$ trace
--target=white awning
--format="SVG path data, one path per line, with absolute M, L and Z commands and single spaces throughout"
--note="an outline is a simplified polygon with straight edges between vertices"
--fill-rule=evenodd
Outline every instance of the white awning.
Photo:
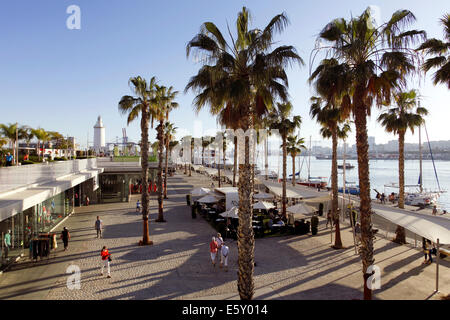
M 268 193 L 261 192 L 257 194 L 254 194 L 253 197 L 255 199 L 273 199 L 274 197 L 273 195 Z
M 190 194 L 193 196 L 203 196 L 208 194 L 212 191 L 210 189 L 201 187 L 200 188 L 196 188 L 192 190 L 191 190 Z
M 271 203 L 266 202 L 262 201 L 260 201 L 255 204 L 254 203 L 253 209 L 268 210 L 276 207 Z
M 233 207 L 233 208 L 227 211 L 220 214 L 220 216 L 228 218 L 228 217 L 231 218 L 238 218 L 238 209 L 237 207 Z
M 269 189 L 269 191 L 279 197 L 282 197 L 282 187 L 281 183 L 269 182 L 271 181 L 265 180 L 260 181 Z M 303 198 L 303 196 L 300 192 L 289 186 L 286 186 L 286 197 L 289 198 Z
M 202 198 L 198 200 L 198 202 L 203 203 L 215 203 L 219 201 L 217 198 L 211 195 L 206 195 L 208 196 L 202 197 Z
M 374 213 L 388 220 L 397 225 L 401 226 L 410 231 L 418 235 L 430 240 L 435 243 L 437 243 L 437 239 L 439 239 L 440 244 L 450 245 L 450 219 L 437 216 L 431 216 L 400 210 L 394 210 L 388 211 L 380 209 L 374 209 Z
M 308 205 L 303 203 L 299 203 L 299 204 L 289 207 L 286 209 L 287 211 L 295 214 L 297 213 L 302 214 L 306 214 L 313 213 L 317 210 L 316 209 Z

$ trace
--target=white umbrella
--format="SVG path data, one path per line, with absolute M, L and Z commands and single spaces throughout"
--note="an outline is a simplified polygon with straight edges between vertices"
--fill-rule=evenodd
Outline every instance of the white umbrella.
M 232 207 L 231 209 L 227 211 L 220 214 L 222 217 L 229 218 L 227 217 L 232 218 L 238 218 L 238 208 L 236 207 Z
M 203 203 L 214 203 L 218 202 L 218 199 L 215 197 L 211 195 L 206 195 L 208 196 L 205 196 L 199 199 L 198 202 Z
M 254 199 L 272 199 L 275 197 L 271 194 L 262 192 L 261 193 L 255 194 L 253 196 Z
M 210 189 L 201 187 L 202 188 L 196 188 L 192 190 L 191 191 L 191 195 L 194 196 L 203 196 L 208 194 L 212 191 Z
M 258 201 L 253 207 L 253 209 L 269 210 L 270 209 L 271 209 L 276 207 L 271 203 L 266 202 L 262 201 Z
M 318 210 L 310 206 L 303 203 L 299 203 L 299 204 L 289 207 L 286 210 L 289 212 L 296 214 L 306 214 L 313 213 Z

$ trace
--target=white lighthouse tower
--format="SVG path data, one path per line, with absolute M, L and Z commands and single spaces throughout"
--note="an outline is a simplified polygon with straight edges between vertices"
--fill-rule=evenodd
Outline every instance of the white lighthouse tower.
M 105 144 L 105 128 L 103 124 L 101 116 L 98 116 L 97 122 L 96 123 L 94 127 L 94 149 L 97 154 L 104 151 L 106 145 Z

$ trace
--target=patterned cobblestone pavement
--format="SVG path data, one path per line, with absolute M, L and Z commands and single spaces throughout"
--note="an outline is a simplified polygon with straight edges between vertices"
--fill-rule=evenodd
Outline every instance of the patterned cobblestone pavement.
M 157 200 L 152 196 L 151 205 L 150 236 L 155 245 L 142 247 L 137 246 L 142 234 L 142 216 L 135 211 L 135 198 L 129 203 L 95 205 L 81 208 L 64 223 L 73 235 L 67 253 L 59 247 L 49 260 L 35 264 L 25 261 L 16 264 L 11 270 L 0 276 L 0 299 L 125 299 L 238 299 L 237 288 L 237 250 L 235 241 L 227 240 L 230 250 L 228 273 L 210 264 L 208 243 L 215 231 L 203 218 L 192 219 L 184 196 L 195 186 L 208 186 L 212 183 L 208 178 L 194 173 L 192 177 L 187 177 L 181 172 L 169 179 L 169 199 L 165 201 L 165 223 L 154 222 L 157 216 Z M 257 239 L 255 251 L 255 273 L 256 299 L 360 299 L 362 295 L 362 276 L 360 259 L 352 246 L 352 235 L 349 228 L 343 229 L 343 243 L 350 247 L 341 251 L 331 250 L 329 230 L 325 228 L 325 221 L 321 220 L 319 234 L 314 237 L 307 235 Z M 406 246 L 399 246 L 379 237 L 375 242 L 375 259 L 382 272 L 382 288 L 374 292 L 374 298 L 387 299 L 426 299 L 434 290 L 435 266 L 421 266 L 423 256 L 419 250 Z M 77 290 L 68 290 L 66 268 L 72 264 L 81 267 L 81 288 Z M 112 255 L 111 271 L 112 279 L 100 275 L 100 250 L 106 244 Z M 445 260 L 441 268 L 441 289 L 445 294 L 450 291 L 449 263 Z M 97 239 L 94 224 L 97 214 L 103 220 L 105 227 L 102 239 Z

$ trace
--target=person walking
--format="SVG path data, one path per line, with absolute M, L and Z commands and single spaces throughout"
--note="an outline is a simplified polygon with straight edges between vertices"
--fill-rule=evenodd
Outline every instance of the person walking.
M 140 212 L 140 200 L 137 200 L 136 207 L 136 212 Z
M 224 241 L 220 233 L 217 233 L 216 240 L 218 247 L 218 249 L 217 253 L 218 257 L 220 260 L 220 267 L 222 267 L 222 261 L 221 248 L 222 244 Z
M 215 268 L 215 261 L 218 249 L 218 245 L 215 237 L 212 237 L 212 240 L 209 245 L 210 247 L 210 255 L 213 267 Z
M 432 254 L 431 241 L 427 239 L 423 238 L 423 245 L 424 257 L 425 259 L 423 263 L 421 264 L 431 264 L 432 262 Z M 427 261 L 427 254 L 429 259 Z
M 330 224 L 332 228 L 333 225 L 332 218 L 331 210 L 328 210 L 327 216 L 326 229 L 328 226 L 328 224 Z
M 89 206 L 90 200 L 88 196 L 86 196 L 86 206 Z
M 8 257 L 9 251 L 11 247 L 11 230 L 8 230 L 4 237 L 4 250 L 5 260 L 8 260 Z
M 108 250 L 106 246 L 104 246 L 101 252 L 101 276 L 103 276 L 104 272 L 104 267 L 108 268 L 107 269 L 107 278 L 111 278 L 110 269 L 111 255 Z
M 14 157 L 12 156 L 10 152 L 9 151 L 6 157 L 6 166 L 12 166 L 13 161 Z
M 100 220 L 99 216 L 97 216 L 97 220 L 95 222 L 95 228 L 97 232 L 97 238 L 102 238 L 102 234 L 103 224 L 102 220 Z
M 433 206 L 432 215 L 436 216 L 437 214 L 437 206 L 435 205 Z
M 221 258 L 220 267 L 222 267 L 222 263 L 223 264 L 225 272 L 229 271 L 228 270 L 228 263 L 229 247 L 224 243 L 226 242 L 222 241 L 221 250 Z
M 386 198 L 385 194 L 383 192 L 381 195 L 381 199 L 380 199 L 382 204 L 385 204 Z
M 61 234 L 61 238 L 64 244 L 64 251 L 66 251 L 68 247 L 68 242 L 70 239 L 70 234 L 67 228 L 65 227 L 64 227 L 62 232 Z

